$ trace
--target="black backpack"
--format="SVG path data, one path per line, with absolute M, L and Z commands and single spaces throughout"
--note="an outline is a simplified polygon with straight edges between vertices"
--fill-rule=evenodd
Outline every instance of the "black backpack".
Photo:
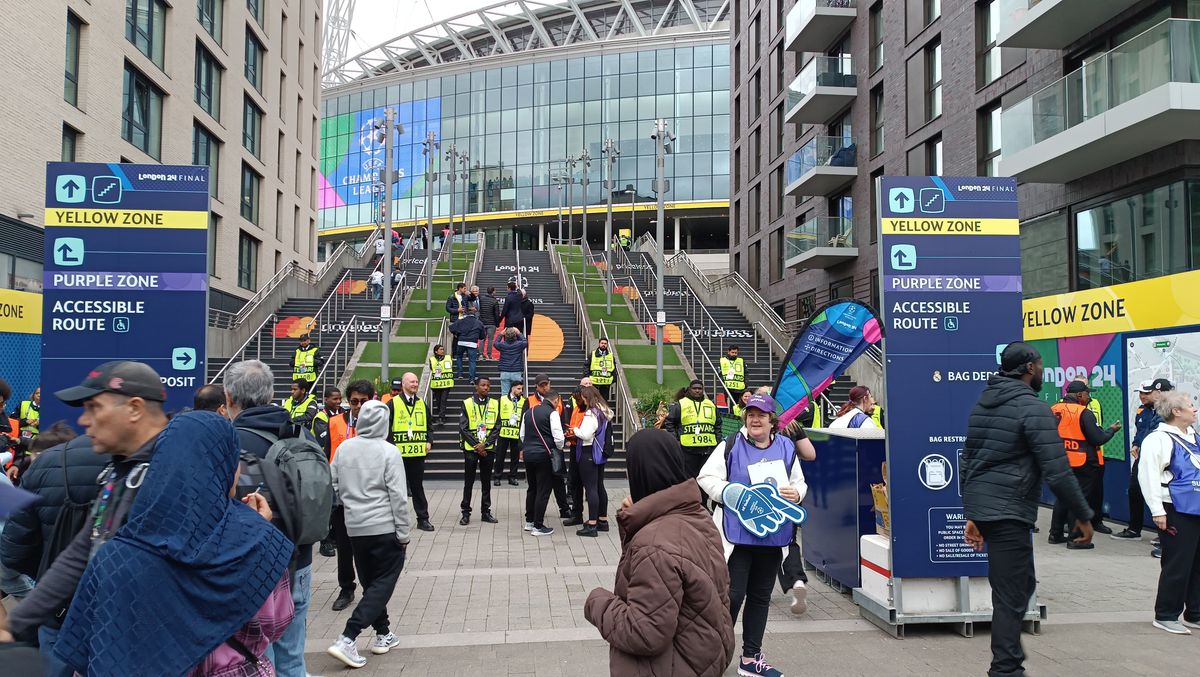
M 77 503 L 72 500 L 67 470 L 67 448 L 62 448 L 62 468 L 65 499 L 55 519 L 49 539 L 43 544 L 42 557 L 38 567 L 36 579 L 40 580 L 44 574 L 58 557 L 87 525 L 91 515 L 92 501 Z M 97 478 L 97 491 L 110 471 L 110 466 L 106 466 Z

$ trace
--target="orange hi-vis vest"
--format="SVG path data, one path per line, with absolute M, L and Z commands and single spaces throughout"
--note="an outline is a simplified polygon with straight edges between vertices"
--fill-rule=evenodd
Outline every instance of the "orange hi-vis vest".
M 1077 403 L 1064 401 L 1053 405 L 1051 409 L 1058 420 L 1058 433 L 1062 439 L 1070 467 L 1079 468 L 1086 464 L 1089 445 L 1081 429 L 1080 418 L 1086 407 Z M 1098 464 L 1104 466 L 1104 457 L 1097 449 Z
M 341 443 L 348 439 L 356 436 L 356 431 L 348 426 L 347 417 L 346 413 L 333 417 L 329 422 L 330 450 L 330 460 L 331 462 L 337 450 Z

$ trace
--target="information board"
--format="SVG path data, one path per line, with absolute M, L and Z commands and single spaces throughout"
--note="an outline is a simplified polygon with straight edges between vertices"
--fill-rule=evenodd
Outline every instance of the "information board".
M 892 573 L 896 578 L 986 576 L 986 554 L 974 552 L 964 541 L 959 461 L 964 446 L 968 416 L 989 377 L 997 372 L 998 351 L 1010 342 L 1021 339 L 1022 319 L 1020 252 L 1016 184 L 1014 179 L 971 177 L 883 177 L 879 186 L 881 225 L 879 249 L 882 274 L 881 311 L 885 328 L 885 382 L 888 410 L 888 482 L 892 529 Z
M 102 163 L 54 163 L 48 163 L 46 183 L 44 290 L 42 325 L 42 419 L 46 424 L 63 419 L 75 426 L 80 410 L 65 406 L 52 393 L 79 384 L 93 367 L 111 360 L 142 361 L 157 370 L 166 387 L 168 412 L 191 405 L 195 389 L 204 383 L 207 329 L 209 176 L 207 167 Z

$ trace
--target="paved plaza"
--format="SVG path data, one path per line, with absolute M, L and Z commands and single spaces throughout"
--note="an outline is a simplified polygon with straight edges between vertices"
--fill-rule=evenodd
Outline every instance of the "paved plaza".
M 442 484 L 429 487 L 431 517 L 438 529 L 433 534 L 415 531 L 405 569 L 389 607 L 394 631 L 402 637 L 401 646 L 383 657 L 365 653 L 369 630 L 359 639 L 369 666 L 353 672 L 363 675 L 435 676 L 448 674 L 544 677 L 587 677 L 608 675 L 607 646 L 582 615 L 587 593 L 596 586 L 611 587 L 620 552 L 617 530 L 586 540 L 548 520 L 557 530 L 551 538 L 534 538 L 520 530 L 525 489 L 506 486 L 492 491 L 499 525 L 479 523 L 477 491 L 475 520 L 468 527 L 457 526 L 462 489 Z M 1200 636 L 1172 637 L 1150 627 L 1158 561 L 1149 557 L 1149 537 L 1139 543 L 1120 542 L 1099 535 L 1096 550 L 1081 552 L 1045 544 L 1044 532 L 1050 511 L 1043 510 L 1043 534 L 1036 535 L 1040 598 L 1050 611 L 1040 636 L 1024 636 L 1030 675 L 1176 675 L 1194 672 L 1200 653 Z M 837 592 L 810 576 L 809 612 L 800 618 L 789 613 L 790 596 L 776 594 L 764 646 L 769 659 L 789 675 L 983 675 L 989 659 L 987 625 L 977 625 L 975 638 L 962 638 L 947 626 L 909 626 L 906 639 L 896 640 L 861 618 L 848 595 Z M 338 613 L 328 609 L 337 592 L 335 559 L 315 558 L 313 606 L 309 613 L 308 650 L 309 670 L 314 675 L 342 674 L 348 670 L 325 653 L 353 608 Z M 610 501 L 615 507 L 628 491 L 610 488 Z

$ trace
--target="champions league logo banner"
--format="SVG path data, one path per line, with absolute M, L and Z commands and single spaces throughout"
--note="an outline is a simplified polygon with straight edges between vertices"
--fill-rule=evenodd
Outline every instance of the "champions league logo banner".
M 822 392 L 871 346 L 880 342 L 883 336 L 881 326 L 873 309 L 858 300 L 838 300 L 828 303 L 813 314 L 788 351 L 788 357 L 782 365 L 773 389 L 774 398 L 783 409 L 780 419 L 780 428 L 785 427 L 802 414 L 813 400 Z
M 734 482 L 728 484 L 722 494 L 722 502 L 724 509 L 733 513 L 750 533 L 759 538 L 775 533 L 786 523 L 800 525 L 805 521 L 807 514 L 804 508 L 782 497 L 776 485 L 771 483 L 760 483 L 749 486 Z

